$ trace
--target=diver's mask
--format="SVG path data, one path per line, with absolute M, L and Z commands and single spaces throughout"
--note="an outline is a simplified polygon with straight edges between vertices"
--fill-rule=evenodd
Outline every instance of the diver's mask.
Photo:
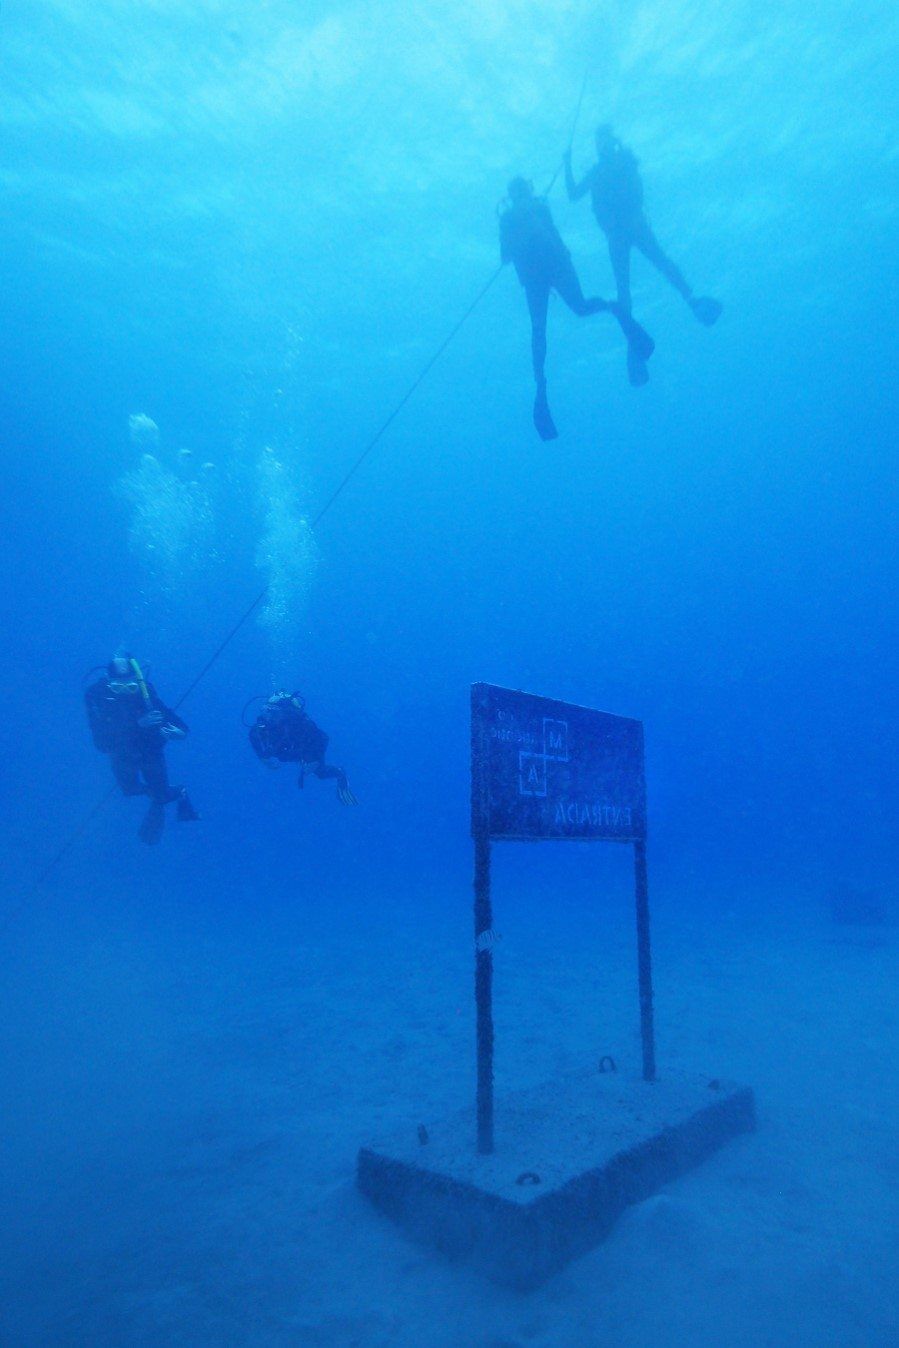
M 149 696 L 145 676 L 137 660 L 132 656 L 119 656 L 119 660 L 126 659 L 130 670 L 130 676 L 119 676 L 116 671 L 112 670 L 107 682 L 110 690 L 115 696 L 129 696 L 140 695 L 145 701 L 149 702 Z
M 110 678 L 107 682 L 107 686 L 112 693 L 117 696 L 136 695 L 140 692 L 139 684 L 133 680 L 130 681 Z
M 269 697 L 267 701 L 268 705 L 273 706 L 282 705 L 286 703 L 291 705 L 301 712 L 305 710 L 305 700 L 299 692 L 289 692 L 285 690 L 280 690 Z

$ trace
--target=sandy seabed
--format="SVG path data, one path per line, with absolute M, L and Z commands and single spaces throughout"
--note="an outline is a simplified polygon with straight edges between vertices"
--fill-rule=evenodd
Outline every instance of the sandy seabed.
M 3 1002 L 13 1087 L 7 1100 L 0 1325 L 3 1345 L 260 1345 L 380 1348 L 574 1348 L 578 1345 L 855 1346 L 899 1343 L 896 1284 L 899 1085 L 892 1060 L 899 1022 L 897 933 L 835 926 L 811 907 L 792 914 L 786 902 L 755 911 L 745 900 L 710 907 L 690 926 L 670 903 L 654 919 L 659 1062 L 745 1081 L 756 1089 L 760 1128 L 626 1215 L 606 1242 L 531 1295 L 505 1292 L 409 1241 L 369 1207 L 352 1183 L 356 1150 L 376 1135 L 440 1118 L 470 1101 L 473 1088 L 471 952 L 458 899 L 413 921 L 396 909 L 361 927 L 338 919 L 350 906 L 333 902 L 331 922 L 270 912 L 243 930 L 168 907 L 163 920 L 132 911 L 125 925 L 110 926 L 107 912 L 65 934 L 45 925 L 18 959 Z M 498 1129 L 501 1146 L 501 1091 L 552 1077 L 608 1051 L 634 1073 L 639 1063 L 632 935 L 624 922 L 607 931 L 568 912 L 549 929 L 537 894 L 517 912 L 496 948 Z

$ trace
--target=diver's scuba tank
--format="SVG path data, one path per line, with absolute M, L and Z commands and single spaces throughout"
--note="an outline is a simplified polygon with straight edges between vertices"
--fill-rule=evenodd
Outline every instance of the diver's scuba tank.
M 269 767 L 277 767 L 279 762 L 294 761 L 284 744 L 282 737 L 276 734 L 277 729 L 294 716 L 303 717 L 306 700 L 297 692 L 290 693 L 284 690 L 279 690 L 267 698 L 258 695 L 248 700 L 242 709 L 241 718 L 249 733 L 250 744 L 257 756 Z M 252 723 L 246 722 L 246 712 L 256 702 L 262 703 Z

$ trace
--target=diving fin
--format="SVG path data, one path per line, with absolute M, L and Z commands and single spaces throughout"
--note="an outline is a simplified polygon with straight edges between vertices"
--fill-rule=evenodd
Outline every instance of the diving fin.
M 164 831 L 165 817 L 164 805 L 158 801 L 152 801 L 149 806 L 147 812 L 138 832 L 139 839 L 147 845 L 156 845 L 160 840 Z
M 637 361 L 644 363 L 649 360 L 655 349 L 655 342 L 645 329 L 628 313 L 621 309 L 616 302 L 610 307 L 618 321 L 620 326 Z
M 627 354 L 627 368 L 629 384 L 633 387 L 643 387 L 649 382 L 649 371 L 645 361 L 641 360 L 630 343 Z
M 699 322 L 708 327 L 712 326 L 716 323 L 722 312 L 723 306 L 721 302 L 711 297 L 697 297 L 689 301 L 690 306 Z
M 544 442 L 558 438 L 558 433 L 549 408 L 546 392 L 546 386 L 545 381 L 538 385 L 533 408 L 533 419 L 536 430 Z
M 350 789 L 346 775 L 342 771 L 338 779 L 337 792 L 337 796 L 339 800 L 343 805 L 348 806 L 358 805 L 358 800 Z
M 198 821 L 200 816 L 194 807 L 188 795 L 186 788 L 181 788 L 177 799 L 176 812 L 177 819 L 181 822 Z

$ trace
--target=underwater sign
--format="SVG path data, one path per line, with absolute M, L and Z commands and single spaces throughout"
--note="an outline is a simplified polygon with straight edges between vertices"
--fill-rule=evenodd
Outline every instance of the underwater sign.
M 500 840 L 549 840 L 568 839 L 634 842 L 646 839 L 646 820 L 643 727 L 640 721 L 480 682 L 472 686 L 472 834 Z

